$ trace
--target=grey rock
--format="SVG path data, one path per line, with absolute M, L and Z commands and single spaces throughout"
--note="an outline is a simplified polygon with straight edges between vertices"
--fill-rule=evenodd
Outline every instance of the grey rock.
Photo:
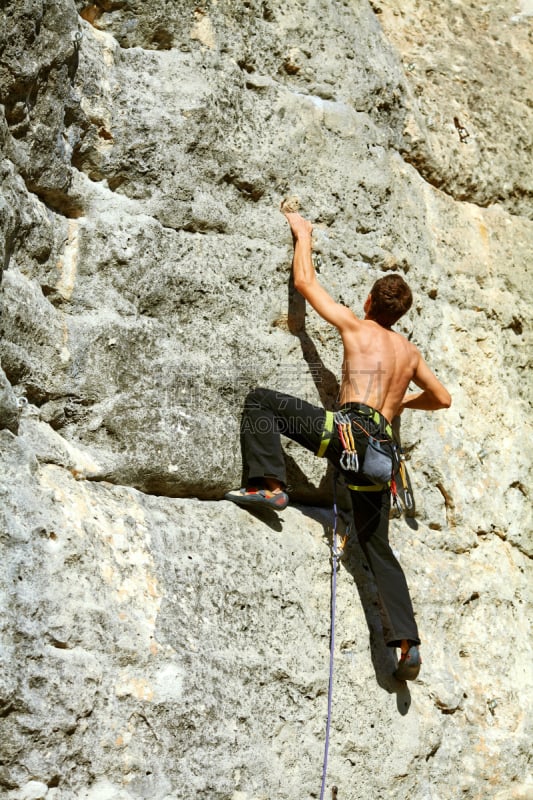
M 73 4 L 67 0 L 51 4 L 38 2 L 8 2 L 3 5 L 2 43 L 0 69 L 5 122 L 9 132 L 5 139 L 5 153 L 17 168 L 29 192 L 39 197 L 50 207 L 63 214 L 76 215 L 81 211 L 69 194 L 71 176 L 70 155 L 79 127 L 85 123 L 72 84 L 78 65 L 79 33 L 78 19 Z
M 316 796 L 320 779 L 327 692 L 330 583 L 331 478 L 324 463 L 285 441 L 292 505 L 281 518 L 260 519 L 219 500 L 240 482 L 239 417 L 245 393 L 261 384 L 332 405 L 342 356 L 338 335 L 307 308 L 289 284 L 292 238 L 278 209 L 281 198 L 294 193 L 315 225 L 315 258 L 321 281 L 334 297 L 359 312 L 374 280 L 391 269 L 404 274 L 415 292 L 414 308 L 399 329 L 418 345 L 454 397 L 446 413 L 402 415 L 402 435 L 416 499 L 416 516 L 392 521 L 392 541 L 407 574 L 424 641 L 422 677 L 408 690 L 393 681 L 394 655 L 382 645 L 383 620 L 372 581 L 356 544 L 351 541 L 339 572 L 337 651 L 329 781 L 344 798 L 525 798 L 532 716 L 527 621 L 531 614 L 531 560 L 529 391 L 531 207 L 531 118 L 527 8 L 508 2 L 482 9 L 458 0 L 451 4 L 329 3 L 216 2 L 27 0 L 3 3 L 0 33 L 0 302 L 0 517 L 1 569 L 0 786 L 8 800 L 43 796 L 48 800 L 173 800 L 177 797 L 242 800 Z M 18 428 L 15 398 L 26 398 Z M 454 116 L 470 135 L 463 143 Z
M 1 367 L 0 368 L 0 429 L 6 428 L 16 433 L 18 429 L 19 413 L 19 408 L 18 399 L 15 394 Z
M 0 488 L 5 509 L 21 517 L 28 536 L 3 537 L 7 615 L 3 615 L 3 675 L 11 679 L 1 690 L 5 711 L 0 726 L 5 758 L 1 779 L 10 799 L 46 785 L 54 798 L 192 798 L 197 791 L 212 797 L 288 797 L 316 792 L 320 777 L 326 707 L 331 572 L 328 542 L 332 512 L 292 506 L 279 517 L 260 519 L 228 503 L 148 496 L 133 489 L 77 479 L 64 467 L 36 462 L 23 438 L 3 432 Z M 335 682 L 329 780 L 349 792 L 356 779 L 367 796 L 403 797 L 406 777 L 411 788 L 452 800 L 457 786 L 448 782 L 451 753 L 460 753 L 468 767 L 458 779 L 464 796 L 473 797 L 482 785 L 491 797 L 507 785 L 524 786 L 529 737 L 523 702 L 528 693 L 528 645 L 523 633 L 527 620 L 528 558 L 496 535 L 481 541 L 474 554 L 427 547 L 432 533 L 422 524 L 415 538 L 407 535 L 404 521 L 393 522 L 392 536 L 412 586 L 424 643 L 424 671 L 410 690 L 393 680 L 394 656 L 383 645 L 383 624 L 375 588 L 354 540 L 348 545 L 338 573 Z M 512 656 L 503 672 L 497 665 L 503 639 Z M 21 485 L 31 492 L 32 501 L 21 495 Z M 484 749 L 475 745 L 483 735 Z
M 405 131 L 405 156 L 431 184 L 459 199 L 485 206 L 500 203 L 513 213 L 531 218 L 532 212 L 531 82 L 532 58 L 530 43 L 531 11 L 527 3 L 518 4 L 527 10 L 517 14 L 517 3 L 504 1 L 491 8 L 465 4 L 439 4 L 438 10 L 421 14 L 417 4 L 409 0 L 398 8 L 397 3 L 381 2 L 379 20 L 402 61 L 410 100 Z M 514 143 L 515 157 L 509 160 L 506 154 L 510 141 Z M 473 39 L 476 46 L 468 46 Z

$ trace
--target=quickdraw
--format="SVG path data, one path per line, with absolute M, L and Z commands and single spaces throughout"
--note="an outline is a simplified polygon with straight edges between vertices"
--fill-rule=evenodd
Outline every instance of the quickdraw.
M 405 456 L 400 446 L 398 449 L 398 468 L 391 482 L 391 490 L 393 503 L 399 515 L 405 510 L 407 516 L 413 516 L 415 505 L 405 461 Z M 401 496 L 398 490 L 396 475 L 401 483 Z
M 359 472 L 359 460 L 352 429 L 352 419 L 348 414 L 338 411 L 335 415 L 335 421 L 339 435 L 340 440 L 343 447 L 343 452 L 339 462 L 342 469 L 355 472 Z

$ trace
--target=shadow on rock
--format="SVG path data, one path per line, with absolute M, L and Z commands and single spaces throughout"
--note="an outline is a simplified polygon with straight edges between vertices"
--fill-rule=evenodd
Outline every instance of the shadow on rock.
M 265 524 L 274 531 L 279 532 L 283 531 L 283 523 L 277 512 L 267 507 L 262 508 L 248 508 L 244 509 L 261 522 Z
M 345 569 L 353 578 L 356 585 L 368 628 L 371 657 L 378 685 L 390 694 L 396 694 L 398 712 L 402 715 L 408 714 L 411 703 L 411 696 L 407 683 L 396 679 L 393 674 L 398 664 L 394 648 L 388 647 L 385 642 L 386 631 L 389 624 L 386 614 L 381 604 L 374 580 L 356 536 L 353 532 L 349 533 L 342 554 L 339 559 L 339 569 Z M 333 512 L 324 509 L 299 506 L 299 510 L 305 515 L 322 524 L 325 537 L 331 549 L 333 532 Z M 350 515 L 341 509 L 339 516 L 339 539 L 341 540 L 349 525 L 353 530 L 353 524 Z

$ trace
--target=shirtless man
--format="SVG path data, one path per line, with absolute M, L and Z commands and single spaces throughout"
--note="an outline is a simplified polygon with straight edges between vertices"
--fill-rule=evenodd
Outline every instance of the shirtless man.
M 404 573 L 391 548 L 388 539 L 390 492 L 388 481 L 381 484 L 365 473 L 365 457 L 370 435 L 386 444 L 392 441 L 391 420 L 405 409 L 435 410 L 450 407 L 451 399 L 449 393 L 428 367 L 417 348 L 391 327 L 412 305 L 411 291 L 401 276 L 392 273 L 376 281 L 364 304 L 364 319 L 360 319 L 348 308 L 334 301 L 317 280 L 312 260 L 312 224 L 297 213 L 285 213 L 294 237 L 293 275 L 295 287 L 324 319 L 338 329 L 343 341 L 344 353 L 340 394 L 340 411 L 348 420 L 357 458 L 347 470 L 342 459 L 346 443 L 334 422 L 332 413 L 294 397 L 266 389 L 255 389 L 246 397 L 241 430 L 243 461 L 247 482 L 244 488 L 227 493 L 225 498 L 243 506 L 267 506 L 281 511 L 287 506 L 286 477 L 280 434 L 288 436 L 319 456 L 326 456 L 343 475 L 351 494 L 355 527 L 390 622 L 391 632 L 386 644 L 401 648 L 400 664 L 394 675 L 401 680 L 413 680 L 420 671 L 419 635 Z M 405 394 L 411 381 L 422 391 Z

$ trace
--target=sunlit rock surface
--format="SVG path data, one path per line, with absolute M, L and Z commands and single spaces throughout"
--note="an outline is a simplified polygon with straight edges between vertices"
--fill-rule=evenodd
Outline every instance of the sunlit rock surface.
M 0 506 L 2 625 L 0 688 L 1 793 L 11 800 L 175 800 L 179 799 L 276 800 L 319 797 L 326 716 L 330 599 L 331 478 L 322 462 L 286 444 L 293 506 L 278 517 L 257 518 L 220 500 L 240 482 L 239 421 L 243 398 L 254 385 L 268 385 L 332 407 L 341 360 L 340 339 L 289 286 L 292 238 L 278 207 L 282 196 L 295 193 L 315 226 L 315 261 L 325 288 L 358 313 L 374 280 L 388 270 L 400 271 L 412 286 L 416 303 L 398 329 L 416 342 L 454 398 L 447 412 L 403 414 L 402 435 L 416 498 L 416 517 L 393 520 L 390 533 L 407 575 L 423 639 L 423 672 L 408 689 L 393 680 L 394 656 L 382 645 L 382 619 L 373 583 L 357 545 L 351 540 L 339 571 L 334 703 L 328 789 L 337 784 L 339 800 L 417 797 L 429 800 L 525 800 L 532 795 L 526 766 L 531 739 L 531 436 L 529 412 L 532 83 L 532 9 L 528 0 L 496 4 L 390 2 L 181 2 L 5 0 L 0 27 L 0 225 L 1 237 Z

